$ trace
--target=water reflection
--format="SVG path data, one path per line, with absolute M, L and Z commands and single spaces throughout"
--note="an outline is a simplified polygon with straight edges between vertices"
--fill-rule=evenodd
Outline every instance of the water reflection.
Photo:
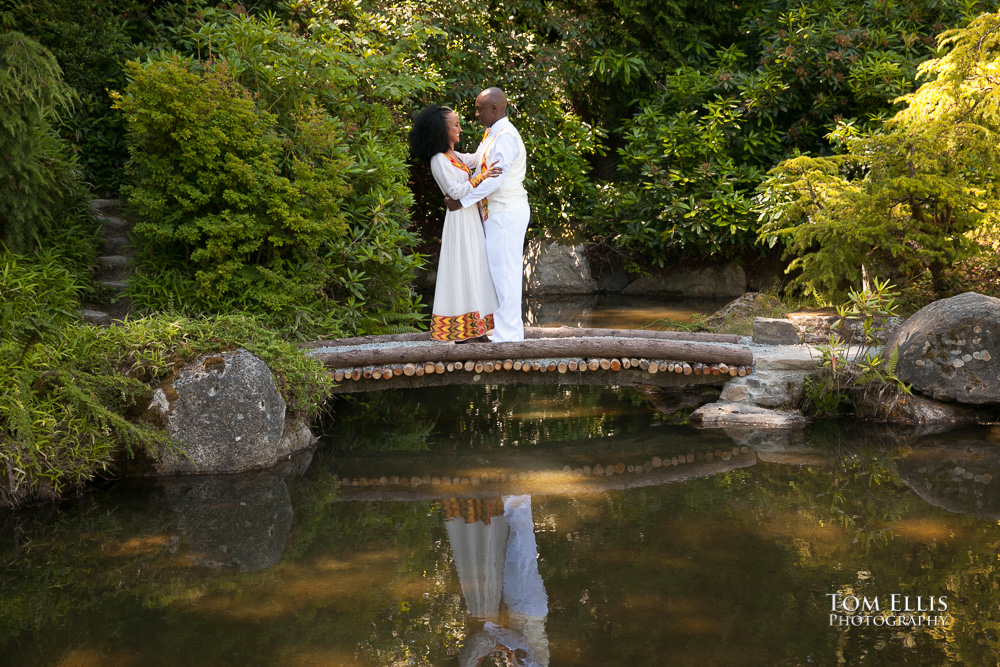
M 14 665 L 131 664 L 446 666 L 473 664 L 626 665 L 995 664 L 1000 647 L 1000 526 L 998 433 L 983 428 L 934 435 L 865 428 L 857 422 L 818 424 L 788 437 L 761 438 L 760 433 L 696 432 L 682 425 L 657 424 L 611 436 L 578 429 L 576 438 L 521 448 L 439 448 L 433 419 L 424 443 L 432 452 L 348 454 L 331 446 L 320 449 L 305 474 L 225 487 L 210 479 L 177 481 L 178 487 L 114 487 L 36 517 L 27 511 L 0 519 L 0 663 Z M 841 627 L 829 624 L 829 594 L 838 592 L 887 600 L 892 593 L 948 597 L 948 626 L 915 628 Z M 428 461 L 417 485 L 389 494 L 388 486 L 341 486 L 344 478 L 398 475 L 417 461 Z M 494 481 L 447 486 L 422 481 L 435 472 L 494 477 Z M 432 416 L 439 408 L 424 401 L 420 408 Z
M 547 297 L 543 299 L 527 299 L 524 311 L 525 325 L 546 327 L 565 326 L 591 328 L 612 328 L 635 329 L 645 328 L 660 320 L 671 320 L 677 322 L 689 322 L 695 314 L 710 315 L 728 303 L 730 299 L 715 300 L 711 299 L 694 299 L 666 302 L 662 299 L 648 298 L 618 294 L 596 294 L 574 297 Z
M 971 515 L 984 520 L 1000 521 L 1000 484 L 995 483 L 994 478 L 1000 470 L 1000 453 L 995 442 L 965 438 L 960 431 L 952 434 L 930 436 L 919 439 L 911 454 L 898 462 L 901 480 L 926 502 L 951 512 Z
M 548 598 L 538 568 L 538 555 L 531 509 L 531 497 L 526 494 L 485 500 L 477 498 L 448 499 L 441 505 L 456 568 L 474 631 L 466 637 L 457 658 L 461 667 L 479 666 L 485 657 L 493 655 L 502 656 L 506 665 L 523 665 L 527 667 L 546 667 L 549 663 L 548 639 L 545 632 L 545 620 L 548 613 Z
M 209 567 L 238 567 L 241 572 L 253 572 L 271 567 L 280 561 L 286 545 L 286 538 L 292 524 L 293 514 L 290 495 L 283 478 L 275 473 L 232 476 L 191 477 L 161 483 L 162 502 L 176 514 L 177 531 L 171 539 L 172 549 L 177 553 L 183 554 L 194 564 Z

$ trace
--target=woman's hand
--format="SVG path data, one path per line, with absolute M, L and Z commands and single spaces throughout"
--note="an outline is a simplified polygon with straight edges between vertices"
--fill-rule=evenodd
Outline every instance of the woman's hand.
M 496 177 L 502 174 L 502 168 L 494 166 L 498 163 L 498 159 L 491 164 L 483 174 L 487 178 Z

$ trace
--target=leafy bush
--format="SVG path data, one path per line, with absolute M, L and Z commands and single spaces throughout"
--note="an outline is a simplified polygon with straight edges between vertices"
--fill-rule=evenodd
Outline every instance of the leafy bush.
M 274 17 L 262 20 L 215 11 L 177 34 L 174 46 L 209 59 L 203 62 L 163 52 L 142 65 L 129 64 L 130 84 L 116 102 L 127 118 L 130 140 L 129 185 L 122 190 L 142 220 L 135 230 L 143 245 L 131 291 L 134 304 L 153 310 L 170 309 L 191 313 L 252 312 L 303 337 L 398 330 L 416 321 L 417 301 L 410 290 L 411 273 L 421 260 L 410 251 L 416 239 L 407 229 L 407 207 L 413 200 L 405 185 L 404 142 L 384 99 L 414 86 L 392 58 L 367 58 L 357 52 L 353 36 L 334 23 L 314 22 L 306 35 L 291 34 Z
M 140 13 L 144 4 L 138 0 L 107 0 L 95 3 L 72 0 L 14 0 L 2 4 L 0 19 L 36 40 L 51 52 L 62 69 L 67 86 L 74 91 L 77 103 L 63 113 L 58 128 L 63 136 L 74 144 L 82 156 L 80 166 L 85 179 L 98 191 L 104 193 L 116 191 L 125 159 L 121 124 L 111 109 L 106 89 L 120 87 L 122 79 L 121 63 L 131 51 Z
M 115 327 L 101 328 L 77 323 L 77 311 L 84 284 L 68 269 L 65 257 L 51 248 L 31 257 L 5 252 L 0 257 L 0 398 L 0 506 L 54 498 L 80 488 L 96 476 L 108 473 L 120 459 L 143 452 L 155 457 L 162 447 L 169 446 L 164 432 L 136 421 L 149 404 L 153 388 L 181 365 L 201 355 L 243 346 L 267 362 L 290 412 L 315 417 L 326 398 L 330 381 L 321 365 L 251 317 L 231 316 L 195 321 L 164 316 L 127 321 Z
M 960 25 L 985 9 L 995 9 L 996 2 L 941 3 L 933 1 L 883 3 L 866 0 L 797 0 L 716 7 L 706 21 L 683 2 L 671 3 L 655 11 L 638 1 L 613 3 L 626 19 L 603 22 L 591 16 L 593 29 L 610 52 L 595 58 L 597 84 L 606 91 L 603 104 L 593 99 L 593 92 L 574 94 L 595 109 L 623 108 L 623 115 L 605 120 L 620 162 L 613 186 L 606 189 L 599 216 L 588 225 L 592 234 L 626 251 L 634 269 L 663 264 L 679 255 L 699 257 L 738 256 L 754 251 L 756 223 L 751 198 L 767 170 L 796 151 L 826 155 L 838 149 L 828 136 L 843 118 L 862 129 L 870 129 L 891 112 L 893 100 L 913 89 L 918 65 L 935 54 L 933 36 L 951 26 Z M 644 42 L 632 38 L 669 17 L 684 28 L 673 30 L 660 50 L 649 47 L 659 39 L 651 36 Z M 617 93 L 630 103 L 614 102 Z M 632 23 L 641 16 L 647 23 Z
M 832 329 L 840 329 L 830 333 L 828 344 L 817 346 L 823 363 L 819 375 L 807 379 L 803 408 L 816 416 L 834 416 L 846 407 L 855 407 L 858 417 L 881 417 L 885 414 L 879 410 L 890 404 L 901 394 L 909 394 L 911 389 L 894 374 L 898 358 L 897 349 L 887 358 L 881 348 L 884 328 L 890 320 L 897 317 L 897 301 L 893 284 L 875 279 L 872 289 L 864 289 L 860 292 L 850 289 L 848 302 L 837 307 L 839 319 Z
M 739 163 L 728 148 L 740 128 L 736 105 L 720 101 L 707 105 L 704 115 L 684 110 L 669 115 L 658 103 L 647 106 L 624 126 L 628 143 L 620 151 L 625 181 L 611 191 L 616 195 L 610 205 L 617 207 L 624 222 L 593 229 L 600 235 L 619 235 L 618 246 L 627 249 L 634 260 L 663 267 L 667 258 L 680 254 L 699 258 L 710 255 L 723 258 L 736 256 L 753 243 L 755 228 L 747 192 L 762 172 L 751 163 Z
M 1000 23 L 1000 14 L 985 14 L 961 30 L 948 31 L 941 36 L 941 47 L 952 47 L 950 53 L 921 65 L 921 74 L 929 80 L 914 93 L 900 99 L 907 105 L 875 132 L 861 133 L 844 124 L 836 135 L 848 149 L 846 155 L 823 157 L 795 157 L 776 166 L 760 189 L 761 238 L 773 245 L 781 240 L 792 259 L 789 270 L 802 270 L 796 281 L 803 289 L 826 296 L 836 295 L 845 283 L 870 282 L 873 276 L 910 283 L 929 271 L 936 292 L 944 289 L 946 270 L 971 252 L 969 233 L 994 219 L 1000 199 L 992 174 L 1000 162 L 998 125 L 1000 102 L 989 72 L 997 66 L 1000 43 L 994 35 Z
M 36 244 L 53 223 L 73 210 L 83 190 L 75 160 L 64 141 L 60 139 L 53 127 L 59 112 L 71 106 L 74 93 L 63 82 L 60 69 L 53 56 L 35 41 L 18 32 L 0 32 L 0 143 L 3 159 L 0 163 L 0 241 L 17 250 L 26 250 Z

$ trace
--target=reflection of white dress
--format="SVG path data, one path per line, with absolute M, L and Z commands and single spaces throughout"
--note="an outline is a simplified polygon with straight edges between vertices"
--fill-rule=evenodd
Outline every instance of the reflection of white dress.
M 495 621 L 499 620 L 503 567 L 508 535 L 507 521 L 501 516 L 492 518 L 490 525 L 485 525 L 481 520 L 470 524 L 456 518 L 445 522 L 452 548 L 454 560 L 469 613 L 475 617 Z
M 479 520 L 470 524 L 457 519 L 447 520 L 446 524 L 456 566 L 469 613 L 487 621 L 481 631 L 467 638 L 459 654 L 459 664 L 463 667 L 470 667 L 500 646 L 516 651 L 524 651 L 522 663 L 528 667 L 546 667 L 549 663 L 549 648 L 544 626 L 548 609 L 546 592 L 538 568 L 538 555 L 531 510 L 530 496 L 503 496 L 504 512 L 503 517 L 493 517 L 489 527 Z M 499 625 L 501 601 L 506 605 L 508 614 L 507 627 Z
M 484 232 L 478 207 L 472 206 L 454 211 L 446 211 L 431 320 L 431 338 L 438 340 L 463 340 L 484 334 L 493 327 L 493 314 L 498 304 L 487 261 Z M 435 180 L 444 193 L 457 200 L 469 193 L 473 187 L 470 181 L 470 170 L 463 162 L 451 160 L 445 153 L 438 153 L 430 161 L 431 170 Z

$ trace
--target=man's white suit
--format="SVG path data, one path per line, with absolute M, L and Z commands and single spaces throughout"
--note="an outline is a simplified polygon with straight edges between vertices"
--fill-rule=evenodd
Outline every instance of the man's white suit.
M 483 201 L 487 216 L 484 221 L 487 259 L 500 307 L 494 314 L 493 342 L 515 342 L 524 340 L 522 315 L 523 243 L 530 216 L 530 209 L 523 183 L 526 171 L 526 153 L 524 144 L 518 132 L 506 117 L 501 117 L 489 128 L 474 157 L 474 164 L 477 169 L 495 164 L 503 170 L 498 177 L 488 178 L 460 200 L 462 206 L 467 207 Z

